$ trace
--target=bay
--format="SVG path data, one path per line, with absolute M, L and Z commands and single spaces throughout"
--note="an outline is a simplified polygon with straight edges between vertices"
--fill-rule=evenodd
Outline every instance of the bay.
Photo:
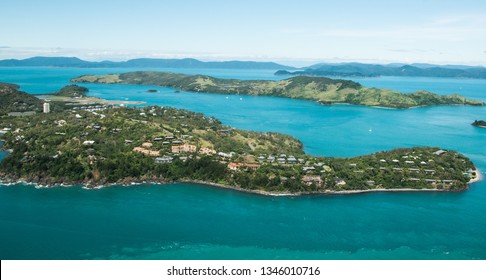
M 486 259 L 486 185 L 484 181 L 472 185 L 470 190 L 460 193 L 378 193 L 346 196 L 280 197 L 265 197 L 191 184 L 151 185 L 107 188 L 90 192 L 79 187 L 69 188 L 36 189 L 31 186 L 0 186 L 0 258 L 69 259 L 111 258 L 118 259 L 239 259 Z M 215 116 L 226 124 L 239 128 L 261 131 L 275 131 L 290 134 L 302 141 L 308 154 L 341 157 L 361 155 L 387 149 L 427 145 L 456 150 L 471 158 L 480 169 L 486 170 L 485 130 L 469 125 L 473 120 L 486 118 L 485 107 L 442 106 L 397 110 L 346 105 L 322 106 L 314 102 L 271 97 L 233 96 L 184 92 L 176 93 L 174 89 L 162 88 L 156 93 L 147 93 L 153 86 L 87 84 L 90 95 L 113 100 L 145 101 L 147 105 L 173 106 Z M 423 89 L 442 94 L 458 93 L 470 98 L 486 101 L 486 80 L 425 78 L 381 77 L 355 79 L 367 87 L 384 87 L 406 92 Z M 123 73 L 134 69 L 0 68 L 0 81 L 18 83 L 25 92 L 44 93 L 57 90 L 68 83 L 68 79 L 84 74 Z M 283 79 L 268 71 L 197 69 L 156 69 L 165 71 L 206 74 L 224 78 L 259 79 Z

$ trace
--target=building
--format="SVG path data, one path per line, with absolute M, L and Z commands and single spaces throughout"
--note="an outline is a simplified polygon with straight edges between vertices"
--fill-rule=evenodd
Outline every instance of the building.
M 200 148 L 199 153 L 202 154 L 209 155 L 213 155 L 217 153 L 215 150 L 204 147 L 202 148 Z
M 310 186 L 313 184 L 320 187 L 321 186 L 322 186 L 323 181 L 321 177 L 316 175 L 312 176 L 311 175 L 310 175 L 303 176 L 302 181 L 302 182 L 308 186 Z
M 89 141 L 91 140 L 85 141 L 84 140 L 83 145 L 92 145 L 96 142 L 95 141 L 91 141 Z
M 142 145 L 142 147 L 149 148 L 153 146 L 153 144 L 149 142 L 144 142 Z
M 196 152 L 197 148 L 195 145 L 187 144 L 186 142 L 186 144 L 178 146 L 172 146 L 172 153 L 180 153 L 184 152 L 187 153 L 192 153 Z
M 47 103 L 43 103 L 43 113 L 49 113 L 50 111 L 50 104 L 46 102 Z
M 446 153 L 446 151 L 441 149 L 439 150 L 438 150 L 432 153 L 435 155 L 439 156 L 445 153 Z
M 152 156 L 156 156 L 156 157 L 160 156 L 160 152 L 158 151 L 149 150 L 141 147 L 136 147 L 132 149 L 134 150 L 133 151 L 144 154 L 145 155 Z
M 236 171 L 243 167 L 251 169 L 258 169 L 260 166 L 258 164 L 242 163 L 237 163 L 232 162 L 228 163 L 228 169 L 235 171 Z
M 167 156 L 162 156 L 164 157 L 159 157 L 155 158 L 155 163 L 161 164 L 172 163 L 173 159 L 173 157 Z

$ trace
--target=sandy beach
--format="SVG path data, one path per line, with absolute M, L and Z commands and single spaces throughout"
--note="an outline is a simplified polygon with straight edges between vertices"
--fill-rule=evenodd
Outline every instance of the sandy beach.
M 477 182 L 482 181 L 482 175 L 480 170 L 479 169 L 475 169 L 477 170 L 474 170 L 476 174 L 476 178 L 472 179 L 468 182 L 468 184 L 472 184 Z

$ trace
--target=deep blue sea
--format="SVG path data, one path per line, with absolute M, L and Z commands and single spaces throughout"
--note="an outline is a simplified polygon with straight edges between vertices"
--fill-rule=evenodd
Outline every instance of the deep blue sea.
M 266 197 L 192 184 L 146 185 L 85 190 L 79 187 L 42 189 L 24 185 L 0 187 L 0 259 L 486 259 L 486 181 L 472 184 L 469 191 L 458 193 L 374 193 L 370 194 L 296 197 Z M 486 171 L 486 130 L 469 125 L 476 119 L 486 119 L 486 107 L 445 106 L 397 110 L 345 105 L 321 106 L 314 102 L 271 97 L 232 96 L 183 92 L 177 93 L 173 89 L 148 86 L 87 84 L 91 95 L 107 99 L 142 101 L 147 105 L 171 106 L 201 112 L 237 128 L 261 131 L 275 131 L 290 134 L 301 140 L 308 154 L 341 157 L 361 155 L 387 149 L 427 145 L 456 150 L 471 158 L 479 169 Z M 433 78 L 380 77 L 354 79 L 367 87 L 384 87 L 405 92 L 424 89 L 441 94 L 459 93 L 467 97 L 486 101 L 486 80 Z M 16 83 L 29 93 L 45 93 L 55 91 L 68 83 L 69 79 L 84 74 L 100 74 L 126 72 L 132 69 L 8 68 L 0 68 L 0 81 Z M 257 79 L 283 79 L 266 70 L 154 69 L 164 71 L 206 74 L 224 78 Z M 156 94 L 145 91 L 154 88 L 160 89 Z

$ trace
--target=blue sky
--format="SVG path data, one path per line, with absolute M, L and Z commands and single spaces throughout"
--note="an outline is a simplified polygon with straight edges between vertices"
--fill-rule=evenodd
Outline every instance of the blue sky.
M 193 57 L 205 60 L 224 60 L 233 59 L 278 61 L 293 64 L 306 64 L 312 62 L 354 61 L 387 63 L 392 62 L 425 62 L 445 64 L 452 63 L 475 65 L 486 65 L 486 1 L 463 0 L 459 1 L 414 0 L 402 1 L 311 1 L 305 0 L 281 1 L 221 1 L 217 0 L 195 1 L 105 0 L 63 1 L 1 0 L 0 33 L 0 58 L 23 58 L 37 55 L 50 56 L 76 56 L 89 60 L 124 60 L 136 57 Z

